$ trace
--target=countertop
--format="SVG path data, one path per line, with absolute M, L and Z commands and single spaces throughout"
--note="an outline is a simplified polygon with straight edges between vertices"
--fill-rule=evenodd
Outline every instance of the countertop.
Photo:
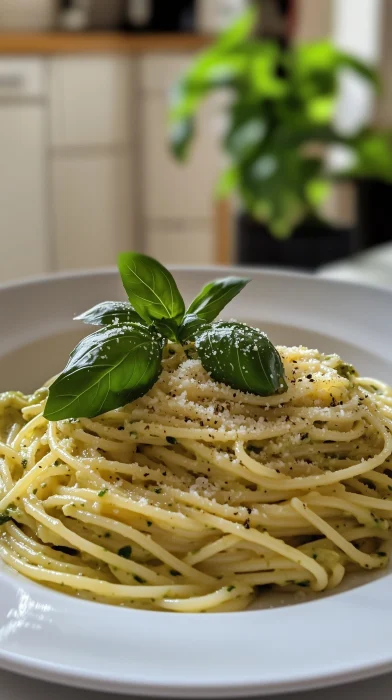
M 44 55 L 111 52 L 133 54 L 163 51 L 192 51 L 202 48 L 211 42 L 211 38 L 206 35 L 179 33 L 145 34 L 134 34 L 123 32 L 92 32 L 56 32 L 34 33 L 0 32 L 0 55 Z

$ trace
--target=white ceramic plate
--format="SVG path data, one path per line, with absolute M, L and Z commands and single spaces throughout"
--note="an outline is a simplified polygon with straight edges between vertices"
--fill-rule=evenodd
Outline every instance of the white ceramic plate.
M 173 697 L 233 697 L 257 695 L 330 685 L 379 673 L 392 668 L 392 573 L 387 572 L 380 578 L 334 595 L 299 604 L 253 610 L 240 613 L 182 615 L 173 613 L 136 611 L 82 601 L 43 588 L 2 567 L 0 571 L 0 665 L 10 670 L 71 685 L 127 693 Z M 326 352 L 336 351 L 365 373 L 392 382 L 391 292 L 299 275 L 250 270 L 253 282 L 230 306 L 228 316 L 250 321 L 265 329 L 275 343 L 313 345 Z M 0 388 L 31 390 L 61 368 L 74 344 L 86 331 L 71 321 L 73 315 L 102 300 L 124 298 L 116 271 L 70 275 L 0 287 Z M 177 269 L 174 276 L 188 301 L 206 281 L 223 274 L 221 269 Z

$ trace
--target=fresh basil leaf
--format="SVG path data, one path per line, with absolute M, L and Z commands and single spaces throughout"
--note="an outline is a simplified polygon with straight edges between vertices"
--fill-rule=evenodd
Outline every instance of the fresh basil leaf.
M 228 277 L 218 280 L 212 281 L 203 288 L 198 296 L 193 301 L 187 310 L 187 315 L 195 314 L 201 319 L 208 322 L 212 322 L 229 302 L 247 285 L 250 280 L 245 278 Z
M 264 333 L 241 323 L 220 322 L 212 325 L 196 337 L 196 347 L 202 364 L 215 380 L 245 392 L 266 396 L 284 392 L 287 388 L 284 376 L 284 369 L 279 353 Z
M 163 319 L 159 321 L 154 321 L 153 328 L 165 338 L 169 339 L 173 341 L 179 341 L 179 333 L 178 335 L 179 329 L 177 323 L 173 320 L 167 319 Z
M 155 321 L 164 319 L 173 320 L 178 327 L 183 319 L 185 310 L 184 301 L 170 272 L 153 258 L 137 253 L 120 253 L 118 260 L 118 265 L 124 287 L 135 310 L 143 320 L 150 324 Z
M 196 335 L 206 328 L 207 325 L 205 321 L 195 314 L 187 314 L 184 319 L 180 327 L 179 332 L 179 338 L 181 342 L 185 342 L 190 340 L 194 340 Z
M 55 421 L 68 418 L 93 417 L 122 406 L 145 394 L 154 384 L 160 375 L 163 344 L 163 339 L 153 331 L 139 324 L 127 324 L 119 326 L 109 326 L 99 330 L 83 339 L 74 350 L 65 369 L 50 387 L 44 415 L 48 420 Z
M 113 301 L 107 301 L 98 304 L 85 312 L 75 317 L 74 320 L 79 320 L 87 324 L 100 326 L 123 323 L 138 322 L 140 323 L 142 319 L 140 317 L 133 308 L 131 304 L 127 302 Z

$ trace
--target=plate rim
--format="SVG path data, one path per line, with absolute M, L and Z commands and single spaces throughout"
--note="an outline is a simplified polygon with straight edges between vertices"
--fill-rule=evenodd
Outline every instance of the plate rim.
M 195 700 L 210 699 L 252 698 L 331 688 L 379 677 L 392 671 L 392 660 L 386 660 L 365 668 L 358 662 L 357 666 L 347 670 L 332 674 L 328 673 L 303 676 L 296 679 L 262 685 L 258 682 L 246 685 L 242 683 L 225 685 L 176 684 L 172 686 L 138 681 L 131 683 L 102 675 L 93 680 L 88 673 L 77 673 L 69 666 L 60 667 L 53 662 L 35 662 L 20 655 L 0 651 L 0 669 L 30 679 L 38 680 L 76 689 L 108 692 L 122 696 L 156 698 L 173 698 Z

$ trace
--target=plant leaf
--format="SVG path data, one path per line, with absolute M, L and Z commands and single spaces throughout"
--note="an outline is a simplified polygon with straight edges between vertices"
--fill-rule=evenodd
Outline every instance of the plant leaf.
M 74 320 L 79 320 L 90 325 L 107 325 L 123 323 L 136 322 L 140 323 L 142 319 L 140 317 L 128 302 L 112 301 L 107 301 L 98 304 L 85 312 L 75 317 Z
M 208 322 L 212 322 L 229 302 L 247 285 L 250 280 L 245 278 L 227 277 L 222 279 L 213 281 L 209 283 L 202 289 L 200 293 L 192 302 L 187 310 L 187 315 L 196 315 L 202 320 Z
M 279 353 L 263 332 L 240 323 L 234 323 L 220 322 L 211 326 L 196 337 L 196 346 L 202 365 L 216 381 L 221 382 L 241 391 L 267 396 L 285 391 L 287 387 L 284 376 L 284 369 Z
M 376 90 L 380 90 L 380 80 L 378 72 L 370 63 L 365 62 L 353 55 L 351 55 L 345 52 L 338 52 L 338 68 L 346 68 L 360 76 L 365 80 L 371 83 Z
M 219 177 L 215 190 L 216 198 L 226 198 L 236 187 L 238 183 L 238 172 L 236 166 L 230 166 L 223 171 Z
M 250 7 L 235 20 L 218 38 L 217 43 L 217 50 L 226 52 L 237 48 L 246 42 L 249 38 L 256 26 L 258 14 L 256 7 Z
M 377 132 L 371 129 L 366 129 L 353 139 L 353 154 L 354 164 L 352 168 L 352 174 L 356 177 L 372 178 L 377 179 L 384 180 L 388 182 L 392 182 L 392 137 L 391 133 L 385 132 Z
M 145 394 L 157 380 L 161 371 L 161 364 L 163 344 L 162 340 L 156 333 L 140 324 L 132 323 L 119 326 L 108 326 L 84 338 L 71 353 L 67 366 L 51 386 L 44 414 L 48 420 L 56 421 L 68 418 L 93 417 L 122 406 Z
M 196 335 L 206 328 L 206 322 L 196 314 L 187 314 L 184 319 L 180 327 L 179 332 L 179 338 L 181 342 L 185 342 L 190 340 L 194 340 Z
M 153 326 L 155 330 L 165 338 L 175 341 L 179 341 L 179 327 L 177 323 L 173 320 L 168 319 L 164 319 L 159 321 L 154 321 Z
M 118 265 L 124 287 L 135 310 L 143 320 L 150 324 L 155 321 L 165 319 L 174 321 L 178 327 L 181 323 L 185 310 L 184 301 L 171 274 L 166 268 L 153 258 L 139 253 L 131 252 L 119 254 Z
M 169 142 L 172 153 L 178 160 L 182 161 L 186 160 L 191 142 L 194 136 L 194 120 L 190 118 L 183 118 L 173 122 L 170 128 L 169 137 Z

